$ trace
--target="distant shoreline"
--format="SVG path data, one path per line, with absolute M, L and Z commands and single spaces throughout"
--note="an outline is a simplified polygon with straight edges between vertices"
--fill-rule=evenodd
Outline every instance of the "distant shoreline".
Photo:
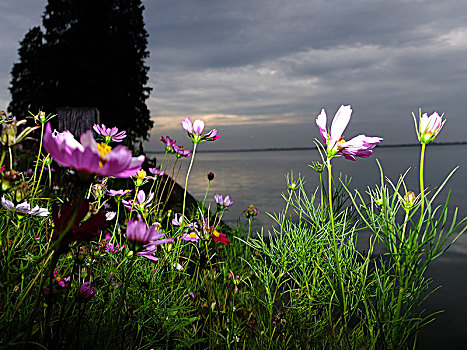
M 197 153 L 234 153 L 249 152 L 247 153 L 256 152 L 265 152 L 288 151 L 304 151 L 315 150 L 318 148 L 313 146 L 311 147 L 300 147 L 278 148 L 269 148 L 247 149 L 243 149 L 209 150 L 197 150 Z M 411 144 L 382 144 L 377 146 L 377 148 L 395 148 L 416 147 L 420 147 L 420 143 L 415 143 Z M 431 143 L 429 147 L 436 146 L 444 146 L 463 145 L 467 145 L 467 141 L 457 141 L 455 142 L 447 142 Z M 144 153 L 151 154 L 164 154 L 166 151 L 149 151 L 149 150 Z

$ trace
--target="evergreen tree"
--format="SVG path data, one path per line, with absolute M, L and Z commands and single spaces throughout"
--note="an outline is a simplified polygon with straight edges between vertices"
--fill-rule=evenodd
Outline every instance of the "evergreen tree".
M 33 27 L 28 32 L 20 43 L 20 47 L 18 51 L 20 62 L 13 65 L 10 91 L 12 96 L 12 100 L 9 106 L 9 111 L 15 115 L 22 116 L 26 115 L 28 110 L 33 112 L 37 112 L 43 104 L 40 100 L 40 96 L 43 90 L 43 81 L 41 78 L 40 59 L 43 48 L 43 34 L 39 27 Z
M 100 113 L 101 121 L 107 125 L 127 130 L 130 141 L 134 142 L 139 138 L 147 139 L 149 130 L 153 125 L 145 102 L 151 90 L 147 85 L 148 79 L 148 67 L 143 63 L 149 54 L 147 50 L 147 33 L 144 27 L 143 14 L 144 8 L 139 0 L 49 0 L 43 16 L 44 40 L 40 55 L 41 59 L 40 70 L 35 76 L 42 79 L 42 93 L 35 94 L 41 98 L 41 105 L 46 112 L 53 112 L 59 107 L 97 107 Z M 12 95 L 11 111 L 16 114 L 25 114 L 26 110 L 18 108 L 13 110 L 18 103 Z M 18 84 L 13 79 L 11 90 L 16 89 Z M 24 63 L 20 54 L 20 65 Z

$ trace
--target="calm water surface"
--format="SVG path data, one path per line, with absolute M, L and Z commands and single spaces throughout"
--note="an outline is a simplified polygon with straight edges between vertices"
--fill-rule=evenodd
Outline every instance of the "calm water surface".
M 246 219 L 240 214 L 248 205 L 253 204 L 262 212 L 255 220 L 255 229 L 260 230 L 263 226 L 266 233 L 274 221 L 265 214 L 284 210 L 285 202 L 280 195 L 287 190 L 285 175 L 292 170 L 296 177 L 299 172 L 305 179 L 308 192 L 314 191 L 318 185 L 319 177 L 308 165 L 320 158 L 316 150 L 302 151 L 243 152 L 233 153 L 197 153 L 189 184 L 189 190 L 197 199 L 203 199 L 207 183 L 206 174 L 211 171 L 215 173 L 215 179 L 211 184 L 208 198 L 213 202 L 212 197 L 213 193 L 229 194 L 235 203 L 224 217 L 225 221 L 235 227 L 237 222 L 246 223 Z M 462 349 L 467 343 L 467 235 L 464 235 L 440 258 L 429 267 L 428 276 L 434 280 L 432 286 L 443 286 L 429 300 L 425 305 L 427 312 L 445 309 L 444 313 L 438 315 L 434 323 L 425 327 L 419 336 L 418 349 Z M 379 181 L 379 171 L 375 158 L 379 159 L 383 166 L 385 174 L 395 183 L 400 175 L 410 168 L 406 181 L 408 189 L 418 193 L 419 147 L 383 148 L 375 149 L 374 156 L 367 159 L 360 159 L 354 162 L 339 158 L 333 160 L 333 174 L 344 173 L 352 178 L 351 187 L 364 192 L 368 186 L 374 187 Z M 449 188 L 453 189 L 449 208 L 459 207 L 458 218 L 467 217 L 467 145 L 449 146 L 440 146 L 428 145 L 425 163 L 425 185 L 434 187 L 439 185 L 456 166 L 460 166 L 438 198 L 445 200 Z M 187 164 L 186 160 L 177 182 L 183 185 Z

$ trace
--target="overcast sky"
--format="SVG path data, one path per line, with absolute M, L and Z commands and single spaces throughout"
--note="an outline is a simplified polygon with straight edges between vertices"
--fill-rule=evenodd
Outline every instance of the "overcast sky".
M 467 1 L 341 0 L 306 1 L 292 0 L 206 0 L 190 1 L 144 0 L 146 28 L 149 33 L 149 84 L 154 90 L 147 102 L 156 125 L 148 148 L 161 150 L 160 135 L 171 135 L 184 143 L 180 123 L 186 116 L 205 119 L 208 129 L 217 128 L 222 135 L 222 139 L 201 148 L 218 149 L 311 146 L 314 138 L 319 136 L 314 120 L 323 107 L 331 118 L 341 104 L 351 104 L 353 110 L 352 121 L 345 133 L 347 139 L 360 133 L 384 137 L 387 144 L 416 142 L 411 113 L 421 107 L 429 114 L 435 110 L 445 114 L 448 120 L 438 141 L 467 141 Z M 0 0 L 0 104 L 4 109 L 10 98 L 8 89 L 12 65 L 18 60 L 17 51 L 19 43 L 29 28 L 40 24 L 46 0 Z

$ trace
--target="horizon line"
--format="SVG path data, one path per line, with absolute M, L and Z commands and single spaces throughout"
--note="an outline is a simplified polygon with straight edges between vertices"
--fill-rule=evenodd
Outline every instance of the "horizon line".
M 229 153 L 252 152 L 263 152 L 286 151 L 302 151 L 315 150 L 318 148 L 315 146 L 306 146 L 302 147 L 270 147 L 266 148 L 246 149 L 227 149 L 223 150 L 219 149 L 215 150 L 197 150 L 197 153 Z M 420 143 L 415 143 L 411 144 L 386 144 L 378 145 L 378 148 L 396 148 L 413 147 L 420 146 Z M 462 145 L 466 145 L 467 141 L 456 141 L 452 142 L 446 142 L 432 143 L 432 146 L 443 146 Z M 144 153 L 151 154 L 165 154 L 165 151 L 159 151 L 149 150 Z

